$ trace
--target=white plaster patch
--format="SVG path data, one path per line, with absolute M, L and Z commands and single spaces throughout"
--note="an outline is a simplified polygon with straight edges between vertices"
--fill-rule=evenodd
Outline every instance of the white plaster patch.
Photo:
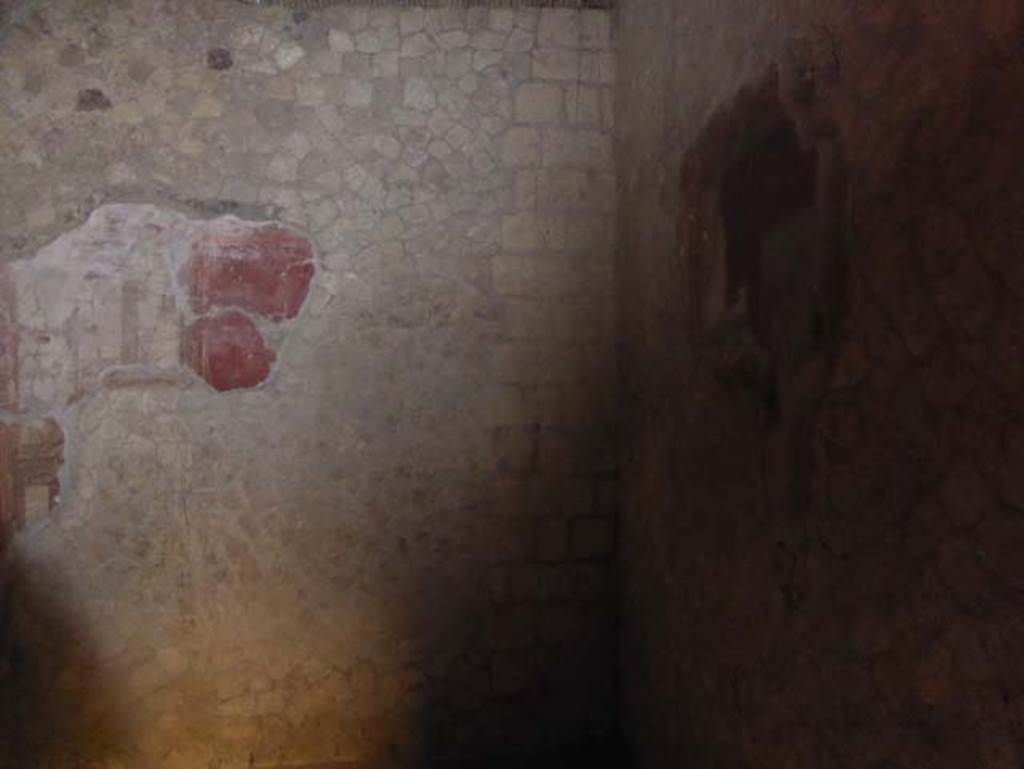
M 233 237 L 259 226 L 229 216 L 210 221 L 192 220 L 180 213 L 150 205 L 114 204 L 97 208 L 85 223 L 40 250 L 34 258 L 12 262 L 8 267 L 14 283 L 18 337 L 18 384 L 22 408 L 49 414 L 93 392 L 106 371 L 115 367 L 138 366 L 167 371 L 180 367 L 182 329 L 195 318 L 182 273 L 197 237 Z

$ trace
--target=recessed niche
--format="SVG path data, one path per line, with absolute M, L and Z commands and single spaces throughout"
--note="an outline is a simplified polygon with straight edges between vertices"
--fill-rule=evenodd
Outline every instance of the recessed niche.
M 780 95 L 779 77 L 774 70 L 758 84 L 741 90 L 734 103 L 714 116 L 683 160 L 679 235 L 690 278 L 687 297 L 692 308 L 692 328 L 696 344 L 721 378 L 755 389 L 773 417 L 811 394 L 793 392 L 797 372 L 818 361 L 827 367 L 844 302 L 841 218 L 843 183 L 838 142 L 834 132 L 822 129 L 820 119 L 813 123 Z M 820 375 L 809 388 L 820 391 Z
M 732 307 L 743 301 L 750 329 L 764 349 L 778 348 L 784 339 L 791 334 L 804 334 L 808 329 L 791 328 L 786 321 L 795 308 L 793 302 L 801 302 L 800 291 L 807 281 L 801 279 L 814 255 L 817 152 L 803 148 L 792 122 L 785 121 L 757 142 L 726 171 L 721 186 L 721 214 L 725 236 L 726 302 Z

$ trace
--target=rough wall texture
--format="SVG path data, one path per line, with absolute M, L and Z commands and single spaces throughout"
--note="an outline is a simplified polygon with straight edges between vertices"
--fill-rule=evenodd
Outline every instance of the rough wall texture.
M 1024 465 L 1023 186 L 1024 76 L 1021 4 L 1015 0 L 860 2 L 622 0 L 618 25 L 622 202 L 620 271 L 626 391 L 623 526 L 625 703 L 628 730 L 649 766 L 781 767 L 1016 767 L 1024 758 L 1021 592 L 1024 576 Z M 837 292 L 826 314 L 815 314 L 815 304 L 824 291 Z
M 13 4 L 0 27 L 0 353 L 0 542 L 5 570 L 0 655 L 0 767 L 225 767 L 382 756 L 403 758 L 515 752 L 602 735 L 613 718 L 608 570 L 617 491 L 614 452 L 612 81 L 609 17 L 605 11 L 333 9 L 298 15 L 232 3 L 136 1 Z

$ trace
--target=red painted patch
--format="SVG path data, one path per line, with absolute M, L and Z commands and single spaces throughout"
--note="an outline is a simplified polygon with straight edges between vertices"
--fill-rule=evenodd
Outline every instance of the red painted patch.
M 16 294 L 13 276 L 5 265 L 0 265 L 0 411 L 16 411 L 18 407 L 18 335 L 16 311 Z
M 209 234 L 194 241 L 186 272 L 193 310 L 200 315 L 215 307 L 236 307 L 278 321 L 295 317 L 305 300 L 314 271 L 312 246 L 308 240 L 277 227 L 270 226 L 244 232 Z
M 238 311 L 230 311 L 217 316 L 200 318 L 185 331 L 184 344 L 184 356 L 188 365 L 218 391 L 255 387 L 266 380 L 275 359 L 275 353 L 267 347 L 257 328 L 250 318 Z

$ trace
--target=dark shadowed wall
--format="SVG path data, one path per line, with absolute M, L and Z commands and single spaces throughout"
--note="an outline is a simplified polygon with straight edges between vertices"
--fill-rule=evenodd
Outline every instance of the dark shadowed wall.
M 855 2 L 624 0 L 619 11 L 620 276 L 626 404 L 623 534 L 625 719 L 647 767 L 1016 767 L 1024 757 L 1021 743 L 1024 558 L 1024 232 L 1024 69 L 1021 4 L 1012 0 Z

